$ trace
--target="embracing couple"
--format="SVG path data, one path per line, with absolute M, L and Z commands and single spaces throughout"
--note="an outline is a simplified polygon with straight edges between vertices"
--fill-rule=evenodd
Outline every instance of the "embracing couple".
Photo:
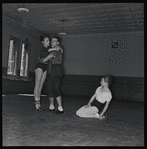
M 41 106 L 40 102 L 41 92 L 43 85 L 46 79 L 46 89 L 47 93 L 50 103 L 49 107 L 46 109 L 43 110 L 45 111 L 49 111 L 53 112 L 57 114 L 63 114 L 64 112 L 62 105 L 61 92 L 59 88 L 60 87 L 60 83 L 62 76 L 63 72 L 62 71 L 62 61 L 63 55 L 62 57 L 63 51 L 63 50 L 59 43 L 59 39 L 57 36 L 53 36 L 50 42 L 50 38 L 46 36 L 43 35 L 39 37 L 42 44 L 41 52 L 40 53 L 40 57 L 38 62 L 35 67 L 35 82 L 34 93 L 35 105 L 36 111 L 41 111 Z M 55 112 L 54 99 L 56 98 L 58 106 L 58 108 Z M 51 45 L 50 47 L 50 43 L 51 41 Z

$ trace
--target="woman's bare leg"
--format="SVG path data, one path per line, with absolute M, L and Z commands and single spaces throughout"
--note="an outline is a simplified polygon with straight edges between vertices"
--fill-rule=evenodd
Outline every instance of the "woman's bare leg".
M 39 90 L 38 88 L 38 92 L 39 98 L 41 95 L 41 91 L 43 87 L 43 85 L 45 81 L 47 75 L 47 71 L 45 71 L 42 76 L 40 83 Z
M 40 107 L 40 98 L 39 89 L 42 78 L 43 72 L 43 70 L 39 68 L 38 67 L 35 71 L 35 84 L 34 93 L 35 103 L 36 109 L 39 109 Z

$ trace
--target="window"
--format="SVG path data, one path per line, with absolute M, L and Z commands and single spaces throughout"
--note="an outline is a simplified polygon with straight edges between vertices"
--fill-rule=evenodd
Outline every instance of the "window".
M 20 40 L 16 38 L 12 37 L 10 37 L 9 46 L 9 50 L 8 65 L 7 74 L 12 75 L 17 75 L 17 59 L 18 51 L 18 47 L 20 43 Z
M 22 41 L 21 45 L 19 39 L 14 37 L 10 37 L 9 46 L 9 50 L 8 65 L 7 74 L 9 75 L 20 76 L 27 77 L 28 75 L 28 69 L 29 57 L 29 53 L 31 46 L 31 44 L 27 42 L 27 39 L 26 41 Z

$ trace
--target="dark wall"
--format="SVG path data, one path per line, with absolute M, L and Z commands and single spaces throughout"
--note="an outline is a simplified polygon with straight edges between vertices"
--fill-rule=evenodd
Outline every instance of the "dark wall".
M 144 78 L 128 77 L 119 77 L 115 76 L 113 80 L 113 84 L 111 85 L 110 89 L 112 92 L 114 101 L 115 100 L 134 101 L 139 101 L 144 102 Z M 77 96 L 78 96 L 90 98 L 94 93 L 97 88 L 100 84 L 100 79 L 101 81 L 102 76 L 92 76 L 74 75 L 66 75 L 63 77 L 62 84 L 62 89 L 64 94 L 67 95 L 72 96 L 70 95 Z
M 61 88 L 63 96 L 74 97 L 79 98 L 77 97 L 84 98 L 90 98 L 94 93 L 97 88 L 100 84 L 100 79 L 101 81 L 102 76 L 98 76 L 70 75 L 64 75 L 61 82 Z M 144 78 L 128 77 L 119 77 L 115 76 L 114 79 L 113 83 L 110 88 L 112 92 L 113 96 L 113 100 L 135 101 L 144 102 Z M 32 79 L 31 80 L 23 78 L 21 80 L 17 77 L 11 78 L 11 80 L 7 77 L 3 77 L 2 84 L 2 93 L 5 94 L 23 94 L 21 93 L 28 94 L 33 94 L 34 90 L 34 73 L 30 73 L 32 77 Z M 46 94 L 45 88 L 45 84 L 42 91 L 42 94 Z

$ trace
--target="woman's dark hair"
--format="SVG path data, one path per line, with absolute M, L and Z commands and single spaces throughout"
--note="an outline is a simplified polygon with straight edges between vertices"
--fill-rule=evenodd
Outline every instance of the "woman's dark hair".
M 112 76 L 111 75 L 107 75 L 103 77 L 105 82 L 108 82 L 108 86 L 110 86 L 111 85 L 113 80 L 112 81 Z
M 49 37 L 45 35 L 41 35 L 39 38 L 42 44 L 42 40 L 43 42 L 45 38 L 49 38 Z

